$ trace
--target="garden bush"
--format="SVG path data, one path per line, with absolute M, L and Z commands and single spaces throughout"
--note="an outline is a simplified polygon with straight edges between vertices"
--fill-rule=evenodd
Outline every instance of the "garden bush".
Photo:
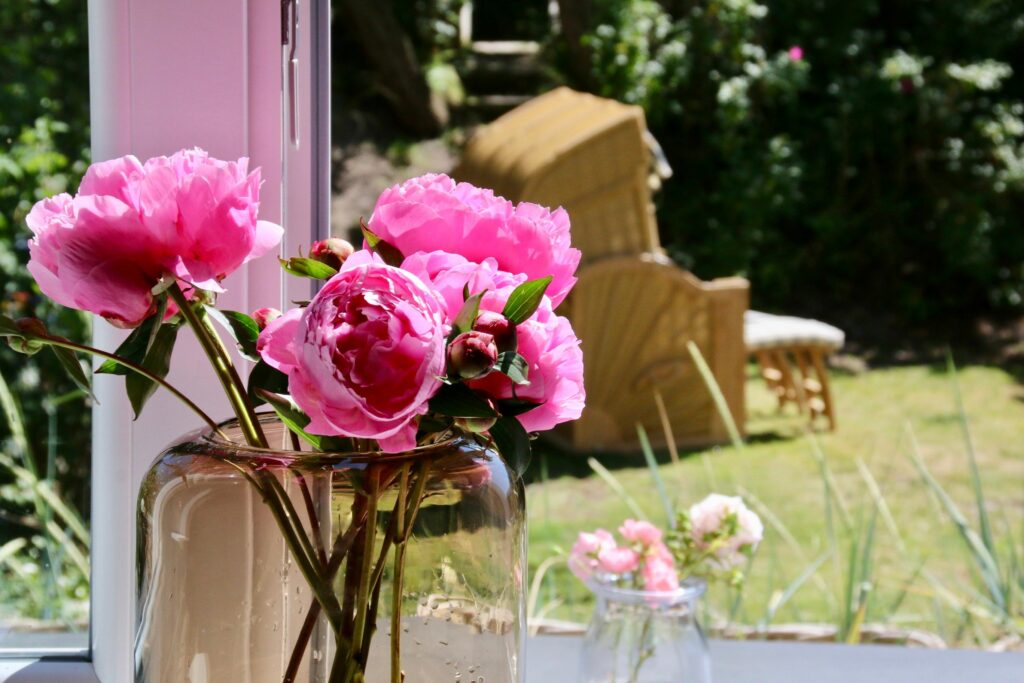
M 1024 234 L 1020 228 L 1024 197 L 1024 10 L 1019 3 L 997 0 L 952 0 L 941 3 L 855 3 L 731 0 L 595 0 L 589 37 L 594 88 L 601 94 L 641 105 L 675 172 L 657 200 L 662 242 L 679 262 L 704 277 L 741 274 L 752 279 L 754 305 L 847 320 L 873 320 L 876 324 L 851 329 L 852 336 L 871 339 L 880 328 L 900 336 L 914 327 L 947 334 L 981 315 L 1019 315 L 1024 305 Z

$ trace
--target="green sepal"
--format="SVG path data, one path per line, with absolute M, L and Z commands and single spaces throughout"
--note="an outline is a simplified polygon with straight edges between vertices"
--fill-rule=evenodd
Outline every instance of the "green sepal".
M 293 275 L 314 279 L 323 280 L 328 280 L 339 272 L 329 265 L 313 259 L 302 257 L 293 257 L 289 259 L 279 259 L 281 267 L 287 272 Z
M 518 385 L 530 385 L 528 377 L 529 366 L 527 360 L 522 355 L 512 351 L 507 351 L 499 354 L 496 366 L 499 371 L 506 376 L 514 383 Z
M 479 314 L 479 309 L 482 298 L 487 290 L 484 290 L 468 297 L 464 302 L 458 313 L 452 321 L 452 330 L 449 338 L 452 339 L 462 333 L 472 330 L 474 324 Z
M 369 227 L 361 220 L 360 225 L 361 231 L 365 241 L 370 250 L 378 254 L 386 264 L 395 267 L 400 267 L 405 258 L 401 251 L 393 245 L 387 242 L 371 231 Z
M 154 330 L 158 322 L 158 316 L 154 314 L 147 318 L 137 327 L 128 336 L 114 352 L 115 355 L 140 365 L 142 365 L 151 345 L 155 340 Z M 94 371 L 101 374 L 130 375 L 135 373 L 113 360 L 106 360 Z
M 259 360 L 249 373 L 247 388 L 248 396 L 254 407 L 267 402 L 259 395 L 258 390 L 279 394 L 288 392 L 288 375 L 270 366 L 265 361 Z
M 511 322 L 516 325 L 520 324 L 530 318 L 539 306 L 548 287 L 552 280 L 551 276 L 525 282 L 516 287 L 509 297 L 501 313 Z

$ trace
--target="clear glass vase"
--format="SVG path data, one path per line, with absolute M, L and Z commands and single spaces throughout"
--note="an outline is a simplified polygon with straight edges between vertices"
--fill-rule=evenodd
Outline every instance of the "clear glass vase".
M 702 580 L 687 579 L 677 591 L 656 593 L 618 588 L 593 582 L 589 585 L 596 595 L 596 609 L 585 638 L 580 665 L 580 683 L 711 683 L 709 649 L 698 619 L 699 600 L 707 586 Z
M 519 683 L 523 681 L 525 541 L 524 493 L 521 481 L 482 437 L 459 433 L 440 434 L 436 442 L 396 456 L 370 452 L 312 453 L 293 448 L 289 432 L 276 420 L 262 418 L 271 449 L 253 449 L 204 432 L 194 434 L 159 456 L 143 481 L 139 498 L 136 681 L 150 683 L 223 683 L 459 681 L 466 683 Z M 240 434 L 230 422 L 222 430 L 234 441 Z

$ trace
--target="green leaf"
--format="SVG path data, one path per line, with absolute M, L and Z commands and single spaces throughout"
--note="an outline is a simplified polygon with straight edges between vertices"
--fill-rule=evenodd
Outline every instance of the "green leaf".
M 429 401 L 429 408 L 433 413 L 455 417 L 495 417 L 497 414 L 487 401 L 464 384 L 443 385 L 434 397 Z
M 528 467 L 531 459 L 531 448 L 529 435 L 516 418 L 512 417 L 500 417 L 491 428 L 489 432 L 498 450 L 507 463 L 521 477 Z
M 280 395 L 257 387 L 254 391 L 261 399 L 272 407 L 285 425 L 297 435 L 318 450 L 321 450 L 322 437 L 308 433 L 303 428 L 310 423 L 310 418 L 296 406 L 290 397 Z
M 165 378 L 170 368 L 170 362 L 180 323 L 168 323 L 161 325 L 149 350 L 140 364 L 156 376 Z M 126 390 L 136 418 L 141 414 L 143 407 L 158 387 L 157 383 L 142 375 L 133 372 L 126 376 L 125 382 Z
M 517 398 L 510 398 L 497 401 L 497 406 L 501 415 L 510 417 L 520 415 L 541 405 L 543 403 Z
M 508 299 L 502 312 L 505 317 L 514 324 L 518 325 L 530 318 L 539 306 L 546 290 L 552 280 L 552 275 L 542 278 L 526 282 L 516 287 Z
M 522 355 L 515 352 L 503 352 L 498 355 L 497 366 L 500 372 L 505 375 L 514 383 L 520 385 L 529 385 L 528 372 L 529 368 L 527 360 Z
M 62 366 L 76 385 L 96 400 L 91 390 L 91 384 L 89 378 L 78 359 L 77 355 L 72 350 L 61 347 L 49 346 Z
M 470 331 L 474 324 L 479 313 L 480 302 L 487 290 L 485 290 L 467 298 L 460 310 L 452 322 L 452 326 L 451 339 L 459 334 Z
M 248 378 L 247 393 L 254 406 L 260 405 L 266 402 L 260 396 L 257 390 L 262 390 L 279 394 L 288 392 L 288 379 L 287 375 L 272 367 L 264 361 L 260 360 L 251 370 Z
M 400 250 L 373 233 L 365 223 L 360 220 L 360 226 L 364 239 L 371 250 L 381 256 L 385 263 L 391 266 L 399 267 L 404 260 L 404 256 Z
M 146 355 L 154 338 L 154 328 L 158 321 L 157 316 L 153 315 L 146 319 L 137 327 L 131 333 L 114 352 L 115 355 L 138 364 L 143 364 Z M 94 372 L 104 374 L 127 375 L 136 374 L 124 366 L 112 360 L 106 360 Z
M 293 257 L 289 259 L 279 259 L 282 268 L 287 272 L 293 275 L 314 279 L 325 280 L 329 279 L 337 274 L 337 270 L 329 265 L 309 258 L 301 257 Z
M 230 333 L 235 340 L 242 356 L 247 359 L 256 362 L 260 360 L 256 347 L 260 331 L 258 325 L 253 318 L 243 313 L 230 310 L 220 310 L 210 306 L 205 306 L 206 312 L 226 330 Z

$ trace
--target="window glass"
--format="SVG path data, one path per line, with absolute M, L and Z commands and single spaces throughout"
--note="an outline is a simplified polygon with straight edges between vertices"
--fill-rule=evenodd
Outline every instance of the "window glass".
M 49 350 L 27 357 L 5 346 L 0 349 L 0 622 L 0 653 L 85 649 L 88 641 L 89 603 L 89 564 L 90 406 L 87 398 L 69 379 Z M 0 30 L 5 46 L 0 53 L 0 70 L 6 75 L 0 87 L 0 242 L 0 264 L 4 273 L 0 302 L 1 313 L 12 318 L 39 317 L 51 332 L 73 339 L 88 340 L 88 317 L 53 304 L 40 295 L 25 267 L 28 258 L 26 216 L 33 203 L 43 197 L 76 188 L 88 157 L 88 76 L 86 4 L 72 0 L 6 3 L 0 6 Z

